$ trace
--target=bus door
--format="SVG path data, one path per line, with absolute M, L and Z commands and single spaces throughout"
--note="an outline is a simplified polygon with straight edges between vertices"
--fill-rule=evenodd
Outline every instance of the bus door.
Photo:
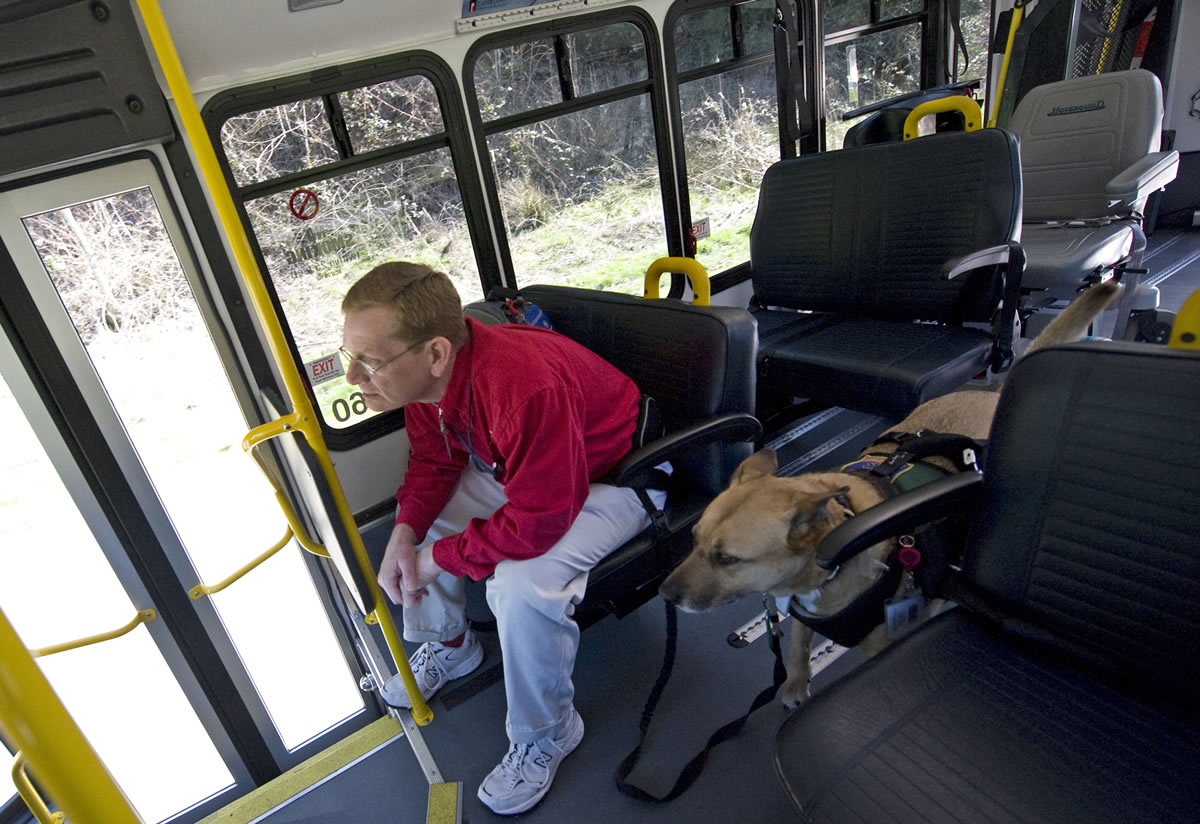
M 129 630 L 113 640 L 44 656 L 39 660 L 52 685 L 145 821 L 159 821 L 189 809 L 192 820 L 242 795 L 378 716 L 357 687 L 350 644 L 331 627 L 330 593 L 317 593 L 322 578 L 294 542 L 229 589 L 206 597 L 189 597 L 196 584 L 219 581 L 289 533 L 268 484 L 240 444 L 248 427 L 223 365 L 240 362 L 217 321 L 223 311 L 211 301 L 192 228 L 175 206 L 181 199 L 160 148 L 85 171 L 0 189 L 0 320 L 0 410 L 6 441 L 0 473 L 0 605 L 28 648 L 40 650 L 123 626 Z

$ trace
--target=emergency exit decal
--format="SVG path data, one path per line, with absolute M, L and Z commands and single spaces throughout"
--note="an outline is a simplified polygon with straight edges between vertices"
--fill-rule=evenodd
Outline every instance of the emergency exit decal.
M 304 366 L 311 385 L 314 386 L 344 375 L 344 371 L 340 356 L 337 352 L 316 360 L 305 363 Z

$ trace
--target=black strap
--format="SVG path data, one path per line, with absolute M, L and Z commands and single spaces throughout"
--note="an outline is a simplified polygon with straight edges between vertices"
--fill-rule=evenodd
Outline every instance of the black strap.
M 617 767 L 614 777 L 618 791 L 629 797 L 646 802 L 664 802 L 673 800 L 685 792 L 698 777 L 704 766 L 709 753 L 714 747 L 738 734 L 753 712 L 772 701 L 786 677 L 779 639 L 772 628 L 768 627 L 768 636 L 775 659 L 772 685 L 758 694 L 745 714 L 721 727 L 711 735 L 704 748 L 687 763 L 672 788 L 666 795 L 656 796 L 627 781 L 627 777 L 639 761 L 651 721 L 674 666 L 677 642 L 677 612 L 674 604 L 664 601 L 666 607 L 667 635 L 663 666 L 647 700 L 639 725 L 640 735 L 638 744 Z

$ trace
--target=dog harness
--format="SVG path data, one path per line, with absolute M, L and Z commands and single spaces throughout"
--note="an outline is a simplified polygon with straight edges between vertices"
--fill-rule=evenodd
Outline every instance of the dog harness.
M 815 632 L 846 648 L 858 645 L 884 618 L 887 602 L 895 595 L 904 575 L 910 571 L 926 599 L 933 596 L 950 563 L 952 548 L 961 546 L 961 541 L 956 541 L 957 525 L 944 521 L 922 528 L 914 537 L 906 536 L 897 540 L 886 561 L 886 568 L 870 586 L 839 612 L 828 616 L 816 615 L 792 597 L 788 603 L 788 613 Z M 903 493 L 927 484 L 949 473 L 924 459 L 936 455 L 952 460 L 960 471 L 977 471 L 983 445 L 967 437 L 924 430 L 917 433 L 889 433 L 871 444 L 894 442 L 899 446 L 891 455 L 868 455 L 842 467 L 840 471 L 862 475 L 875 483 L 889 496 Z M 843 495 L 837 501 L 854 513 Z M 838 573 L 835 567 L 826 582 Z

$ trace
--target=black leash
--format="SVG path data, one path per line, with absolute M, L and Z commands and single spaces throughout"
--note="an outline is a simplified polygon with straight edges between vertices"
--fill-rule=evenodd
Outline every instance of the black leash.
M 739 734 L 752 713 L 772 701 L 786 677 L 779 638 L 768 616 L 768 637 L 775 659 L 772 685 L 757 695 L 747 712 L 739 718 L 722 726 L 711 735 L 704 748 L 687 763 L 670 791 L 665 796 L 656 796 L 627 781 L 628 776 L 639 760 L 654 713 L 672 672 L 675 660 L 677 641 L 677 610 L 673 603 L 664 601 L 666 606 L 667 634 L 663 665 L 644 708 L 639 726 L 640 736 L 638 744 L 619 765 L 614 776 L 618 790 L 626 796 L 648 802 L 666 802 L 677 798 L 691 786 L 702 771 L 709 753 L 715 746 Z

